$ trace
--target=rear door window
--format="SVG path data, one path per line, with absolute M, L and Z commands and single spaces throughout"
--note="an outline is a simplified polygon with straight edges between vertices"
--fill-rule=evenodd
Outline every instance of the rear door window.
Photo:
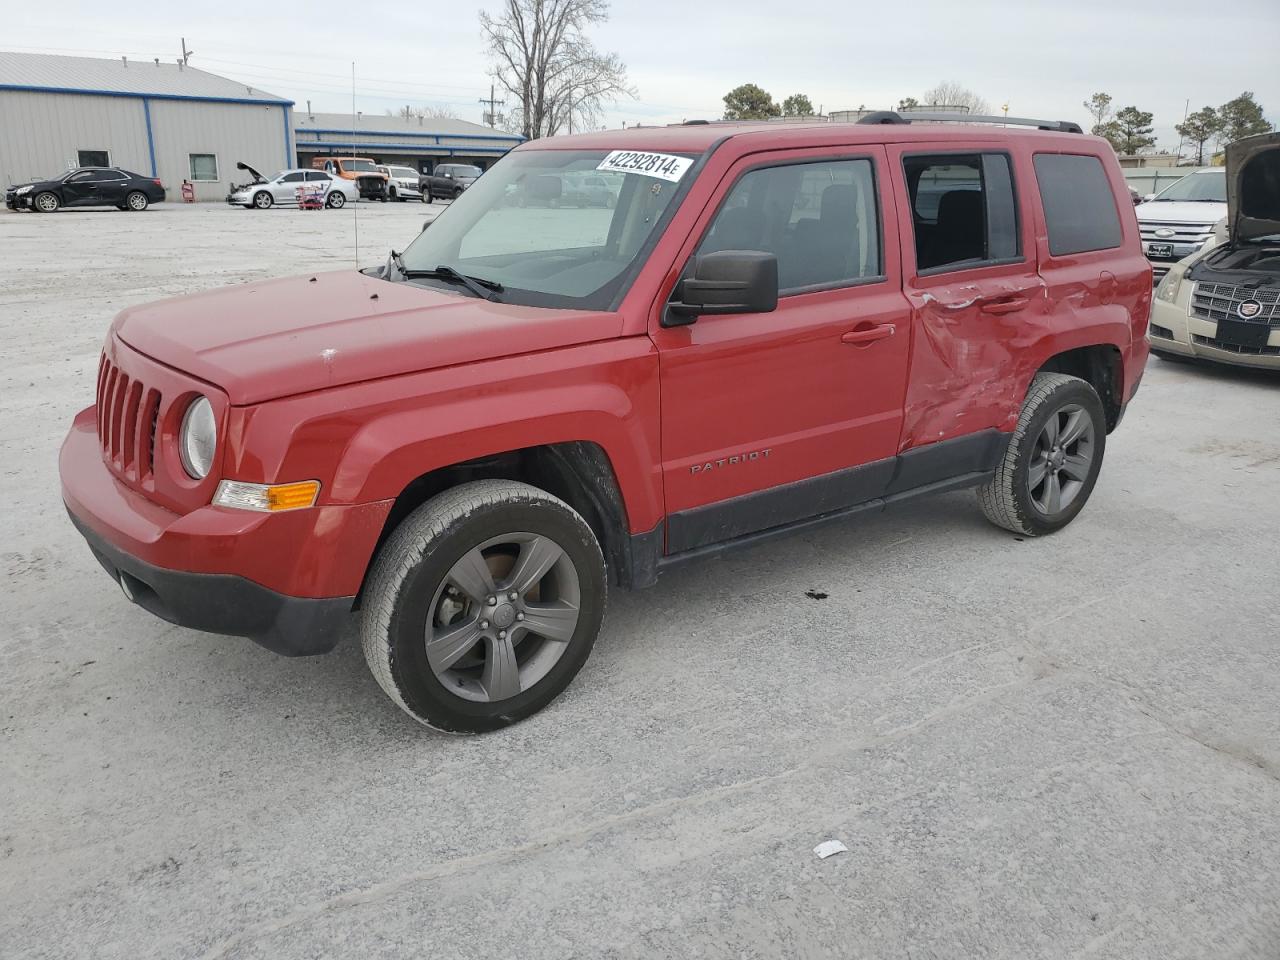
M 1020 258 L 1018 214 L 1012 172 L 1008 156 L 1002 153 L 906 156 L 903 162 L 910 199 L 918 272 L 941 272 L 1014 261 Z
M 1033 160 L 1046 222 L 1050 253 L 1059 256 L 1118 247 L 1122 239 L 1122 230 L 1111 186 L 1101 160 L 1095 156 L 1059 154 L 1035 154 Z

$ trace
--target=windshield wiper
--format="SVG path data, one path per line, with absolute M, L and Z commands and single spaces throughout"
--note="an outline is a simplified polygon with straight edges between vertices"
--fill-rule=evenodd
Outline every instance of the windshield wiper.
M 405 269 L 397 257 L 395 264 L 406 279 L 439 279 L 459 284 L 465 287 L 477 297 L 496 302 L 502 302 L 496 294 L 503 292 L 504 288 L 502 284 L 492 280 L 465 275 L 449 265 L 439 265 L 433 269 Z

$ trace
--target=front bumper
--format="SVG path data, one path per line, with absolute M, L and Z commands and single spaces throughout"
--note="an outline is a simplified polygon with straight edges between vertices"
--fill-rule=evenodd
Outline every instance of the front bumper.
M 322 654 L 332 649 L 343 631 L 391 505 L 391 500 L 357 505 L 329 505 L 271 515 L 204 505 L 184 515 L 171 512 L 123 483 L 105 464 L 97 437 L 95 408 L 89 407 L 76 418 L 58 456 L 63 500 L 72 520 L 105 570 L 123 587 L 129 599 L 166 621 L 200 630 L 247 637 L 275 652 L 290 656 Z
M 1154 297 L 1148 335 L 1149 345 L 1153 351 L 1232 365 L 1266 369 L 1280 369 L 1280 328 L 1272 329 L 1266 346 L 1261 348 L 1242 348 L 1217 339 L 1218 323 L 1190 315 L 1189 308 L 1193 282 L 1184 280 L 1173 303 Z
M 239 576 L 223 574 L 203 574 L 171 570 L 146 563 L 114 546 L 80 519 L 68 505 L 68 512 L 73 524 L 85 538 L 93 555 L 131 601 L 164 621 L 206 632 L 247 637 L 270 651 L 287 656 L 309 656 L 327 653 L 335 647 L 351 612 L 354 597 L 316 599 L 285 596 Z

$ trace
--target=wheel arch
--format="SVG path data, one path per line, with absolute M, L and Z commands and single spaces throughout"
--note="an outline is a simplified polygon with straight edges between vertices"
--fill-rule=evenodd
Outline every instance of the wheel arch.
M 458 485 L 476 480 L 497 479 L 525 482 L 561 499 L 581 515 L 596 536 L 607 561 L 611 582 L 627 588 L 650 585 L 656 578 L 656 553 L 648 541 L 653 535 L 634 536 L 630 533 L 627 508 L 614 466 L 604 447 L 593 441 L 577 440 L 543 444 L 499 452 L 435 468 L 410 480 L 396 496 L 368 562 L 356 605 L 360 604 L 369 575 L 380 549 L 406 516 L 435 496 Z
M 1124 373 L 1123 358 L 1119 347 L 1109 343 L 1098 343 L 1065 350 L 1048 358 L 1036 372 L 1054 372 L 1075 376 L 1089 383 L 1097 393 L 1102 403 L 1106 419 L 1107 433 L 1113 432 L 1118 423 L 1122 412 L 1124 389 Z

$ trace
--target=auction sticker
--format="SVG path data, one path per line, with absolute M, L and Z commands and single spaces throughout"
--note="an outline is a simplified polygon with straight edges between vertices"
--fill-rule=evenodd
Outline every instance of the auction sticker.
M 673 155 L 636 151 L 618 150 L 609 153 L 596 169 L 602 171 L 637 174 L 659 178 L 674 182 L 679 181 L 693 162 L 691 158 Z

